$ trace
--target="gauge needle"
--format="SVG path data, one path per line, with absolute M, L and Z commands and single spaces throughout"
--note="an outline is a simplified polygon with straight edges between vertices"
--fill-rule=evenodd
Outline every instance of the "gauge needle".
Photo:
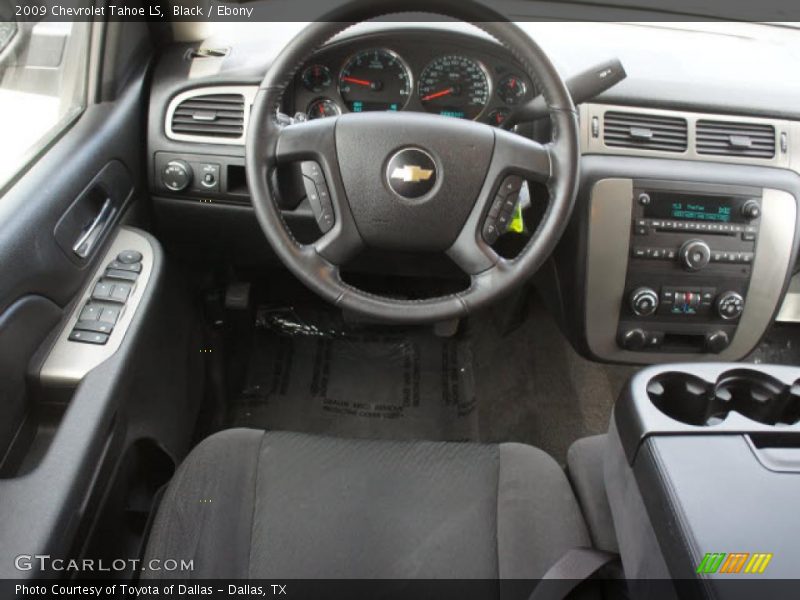
M 342 79 L 347 82 L 359 85 L 371 87 L 372 83 L 370 81 L 366 80 L 359 79 L 351 77 L 343 77 Z
M 426 96 L 421 99 L 423 101 L 427 101 L 448 95 L 453 93 L 454 89 L 453 87 L 434 93 L 430 94 Z

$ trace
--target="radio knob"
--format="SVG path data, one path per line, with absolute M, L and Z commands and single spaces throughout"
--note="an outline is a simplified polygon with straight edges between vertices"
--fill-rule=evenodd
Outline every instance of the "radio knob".
M 638 316 L 648 316 L 654 313 L 658 307 L 659 303 L 659 297 L 657 293 L 650 288 L 645 287 L 641 287 L 636 289 L 631 293 L 630 300 L 631 311 Z
M 726 320 L 733 320 L 739 318 L 743 311 L 745 302 L 743 297 L 739 293 L 732 291 L 728 291 L 721 294 L 718 298 L 716 308 L 720 317 Z
M 636 329 L 628 330 L 621 335 L 619 341 L 621 346 L 627 350 L 634 351 L 642 350 L 646 346 L 647 336 L 643 329 Z
M 696 239 L 686 241 L 679 250 L 679 255 L 680 261 L 684 268 L 690 271 L 697 271 L 702 269 L 709 263 L 711 255 L 710 247 L 702 240 Z
M 706 351 L 717 354 L 721 352 L 729 346 L 730 342 L 729 335 L 725 332 L 720 330 L 711 332 L 706 335 L 705 344 Z
M 742 216 L 748 220 L 752 220 L 757 219 L 760 215 L 760 207 L 759 203 L 755 200 L 751 200 L 746 201 L 742 206 L 741 211 Z
M 167 189 L 176 192 L 184 191 L 191 183 L 193 176 L 193 172 L 191 166 L 186 162 L 182 160 L 171 160 L 164 167 L 161 174 L 162 182 Z

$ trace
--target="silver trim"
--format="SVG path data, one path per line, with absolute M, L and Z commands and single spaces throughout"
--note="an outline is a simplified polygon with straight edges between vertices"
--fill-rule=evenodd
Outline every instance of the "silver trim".
M 152 274 L 154 258 L 154 252 L 148 240 L 143 235 L 122 227 L 94 273 L 50 352 L 40 371 L 41 384 L 60 387 L 76 385 L 93 369 L 112 356 L 119 348 L 131 323 Z M 120 316 L 106 344 L 101 346 L 69 341 L 68 338 L 85 304 L 89 299 L 95 284 L 105 272 L 106 265 L 124 250 L 135 250 L 143 254 L 142 269 Z
M 780 141 L 782 135 L 787 135 L 792 145 L 794 136 L 790 134 L 795 123 L 787 120 L 768 119 L 748 116 L 734 116 L 623 106 L 587 103 L 580 106 L 581 142 L 583 154 L 596 154 L 662 158 L 711 162 L 718 162 L 790 168 L 791 149 L 788 153 L 782 151 Z M 606 111 L 616 111 L 687 119 L 687 150 L 683 152 L 672 152 L 634 148 L 609 147 L 605 145 L 603 136 L 604 128 L 604 119 Z M 696 122 L 702 119 L 730 122 L 746 122 L 756 124 L 771 125 L 775 130 L 775 156 L 771 158 L 761 158 L 697 154 L 696 149 Z M 591 131 L 591 122 L 595 117 L 599 121 L 599 136 L 593 137 Z
M 629 179 L 605 179 L 597 182 L 592 189 L 590 200 L 590 219 L 588 240 L 585 319 L 587 344 L 592 353 L 604 360 L 642 363 L 739 360 L 754 348 L 770 324 L 775 310 L 780 302 L 783 284 L 791 262 L 791 253 L 797 217 L 795 197 L 783 191 L 764 189 L 761 225 L 747 301 L 736 332 L 729 348 L 719 354 L 702 354 L 633 352 L 621 349 L 616 342 L 618 319 L 623 301 L 630 243 L 630 219 L 619 216 L 631 214 L 633 199 L 633 181 Z
M 167 138 L 177 141 L 223 145 L 237 145 L 241 146 L 245 144 L 252 104 L 258 91 L 258 86 L 206 86 L 192 89 L 181 93 L 172 98 L 168 105 L 165 121 L 165 130 Z M 172 128 L 172 119 L 175 111 L 180 103 L 191 98 L 211 94 L 242 94 L 244 102 L 243 134 L 237 138 L 223 138 L 212 136 L 181 134 L 174 132 Z

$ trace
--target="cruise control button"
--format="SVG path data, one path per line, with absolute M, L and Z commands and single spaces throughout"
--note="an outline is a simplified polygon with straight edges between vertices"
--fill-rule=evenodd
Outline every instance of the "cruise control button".
M 113 324 L 101 321 L 94 320 L 90 321 L 78 321 L 74 327 L 74 330 L 110 334 L 113 329 Z
M 69 341 L 100 345 L 105 345 L 110 335 L 102 333 L 77 330 L 73 330 L 68 337 Z
M 141 253 L 137 251 L 133 250 L 125 250 L 117 255 L 117 261 L 118 261 L 124 264 L 130 264 L 137 263 L 141 262 L 143 257 Z

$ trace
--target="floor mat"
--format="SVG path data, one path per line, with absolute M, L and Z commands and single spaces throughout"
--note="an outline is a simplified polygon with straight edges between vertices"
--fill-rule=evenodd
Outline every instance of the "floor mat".
M 477 418 L 470 344 L 467 339 L 443 339 L 434 337 L 426 330 L 347 326 L 333 312 L 321 310 L 299 312 L 293 309 L 265 307 L 259 311 L 245 388 L 229 412 L 233 425 L 263 427 L 354 437 L 407 439 L 473 440 L 477 438 Z
M 264 307 L 259 311 L 243 390 L 228 409 L 229 425 L 326 434 L 335 436 L 393 439 L 463 440 L 489 442 L 521 442 L 540 447 L 564 464 L 569 445 L 579 437 L 606 432 L 612 407 L 625 380 L 635 371 L 631 368 L 606 366 L 582 359 L 570 346 L 550 316 L 540 305 L 534 305 L 527 318 L 512 332 L 502 335 L 486 315 L 466 321 L 457 336 L 446 339 L 435 337 L 428 328 L 355 327 L 344 322 L 336 311 L 318 307 L 308 308 Z

